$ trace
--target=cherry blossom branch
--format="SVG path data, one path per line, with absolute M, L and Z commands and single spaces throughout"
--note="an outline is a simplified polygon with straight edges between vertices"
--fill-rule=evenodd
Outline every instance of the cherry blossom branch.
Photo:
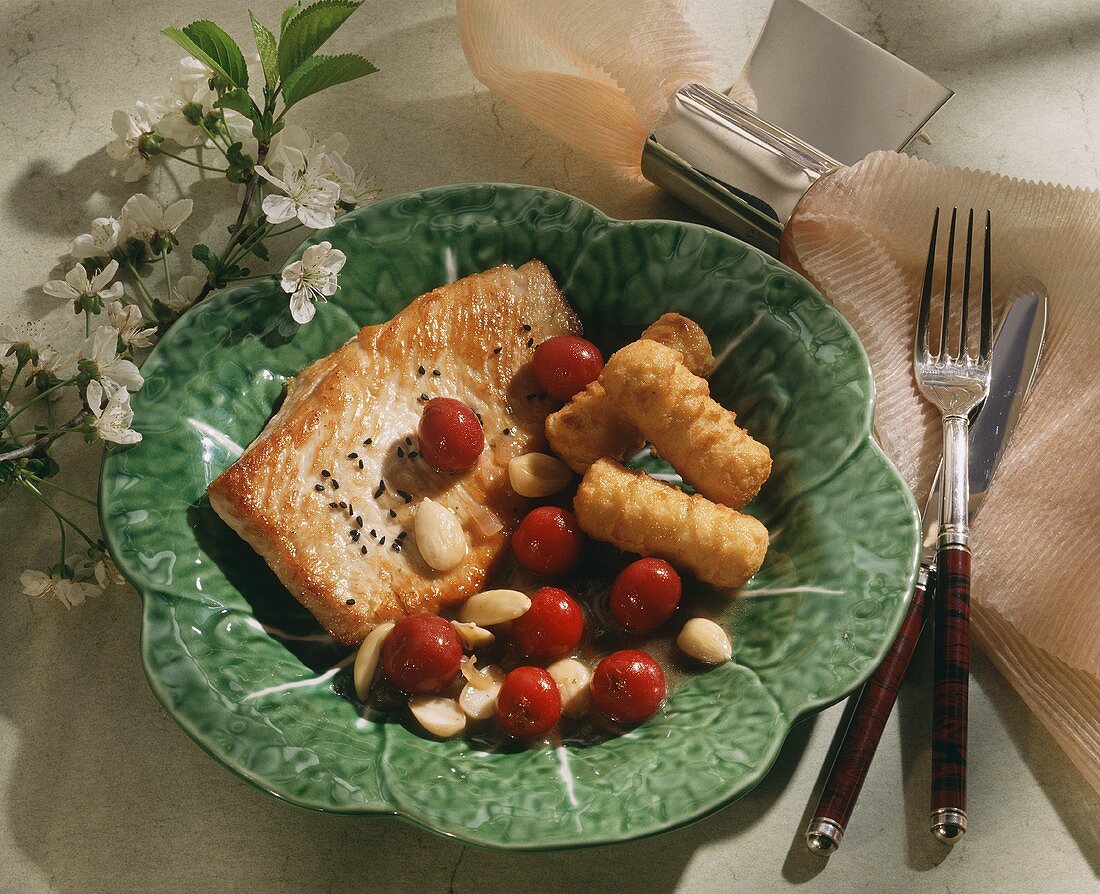
M 0 454 L 0 462 L 14 462 L 31 457 L 44 449 L 65 434 L 78 428 L 89 414 L 88 409 L 82 409 L 67 423 L 57 430 L 39 437 L 25 445 Z

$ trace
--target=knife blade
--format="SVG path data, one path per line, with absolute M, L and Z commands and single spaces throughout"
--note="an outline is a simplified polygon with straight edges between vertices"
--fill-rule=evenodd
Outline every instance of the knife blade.
M 1018 281 L 996 335 L 991 365 L 990 393 L 971 421 L 969 440 L 969 465 L 970 497 L 967 514 L 972 521 L 982 505 L 998 465 L 1018 421 L 1035 379 L 1044 343 L 1049 309 L 1049 300 L 1045 286 L 1032 276 Z M 934 562 L 940 523 L 943 462 L 941 458 L 923 513 L 922 567 L 929 568 Z
M 840 747 L 827 778 L 817 807 L 804 837 L 810 851 L 826 858 L 836 851 L 846 828 L 925 621 L 926 590 L 931 586 L 940 518 L 941 465 L 936 473 L 923 517 L 924 535 L 921 565 L 912 601 L 899 633 L 885 659 L 859 693 Z M 971 520 L 981 506 L 1032 387 L 1045 340 L 1049 301 L 1045 285 L 1030 276 L 1017 283 L 996 336 L 992 357 L 990 394 L 970 428 L 969 474 L 971 493 L 968 511 Z

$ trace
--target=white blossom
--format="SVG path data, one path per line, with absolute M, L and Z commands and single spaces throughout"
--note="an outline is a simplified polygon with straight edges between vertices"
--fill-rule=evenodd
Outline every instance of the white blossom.
M 111 559 L 103 554 L 92 566 L 92 572 L 95 579 L 101 589 L 105 590 L 125 583 L 125 579 Z
M 167 304 L 174 310 L 182 310 L 191 306 L 197 299 L 206 282 L 206 278 L 192 275 L 184 275 L 177 278 L 173 285 L 172 294 Z
M 278 135 L 269 154 L 267 166 L 256 166 L 256 172 L 282 191 L 285 195 L 269 195 L 264 198 L 262 208 L 269 222 L 280 223 L 296 218 L 304 225 L 318 229 L 330 226 L 335 222 L 336 205 L 340 198 L 340 184 L 335 180 L 326 145 L 313 140 L 304 129 L 291 125 Z M 335 145 L 344 146 L 346 142 L 341 135 L 335 135 Z
M 71 608 L 83 603 L 88 596 L 98 595 L 101 591 L 98 585 L 64 578 L 57 574 L 48 575 L 39 570 L 25 570 L 20 577 L 20 584 L 25 595 L 40 598 L 54 598 L 67 608 Z
M 116 329 L 122 342 L 130 348 L 146 348 L 152 345 L 156 335 L 156 327 L 145 327 L 145 322 L 140 309 L 134 305 L 126 305 L 118 301 L 111 301 L 105 305 L 109 324 Z
M 150 242 L 173 234 L 191 215 L 194 203 L 189 199 L 182 199 L 173 203 L 166 208 L 146 194 L 136 194 L 126 201 L 121 212 L 121 242 L 133 238 L 141 241 Z
M 16 346 L 25 345 L 30 347 L 34 351 L 40 353 L 46 347 L 37 336 L 27 331 L 22 331 L 7 323 L 0 323 L 0 363 L 6 358 L 9 350 Z
M 363 173 L 357 175 L 352 167 L 336 152 L 332 152 L 327 155 L 331 167 L 333 179 L 338 183 L 340 190 L 340 201 L 344 203 L 359 206 L 367 205 L 377 199 L 380 192 L 375 185 L 374 178 Z
M 101 302 L 114 301 L 123 295 L 123 286 L 121 282 L 110 283 L 118 269 L 118 261 L 112 260 L 98 273 L 90 278 L 84 265 L 78 262 L 66 275 L 64 280 L 51 280 L 44 284 L 43 291 L 48 295 L 72 302 L 78 313 L 85 309 L 82 299 L 91 298 Z
M 78 235 L 71 243 L 70 254 L 77 259 L 84 259 L 109 256 L 117 248 L 120 230 L 120 222 L 111 216 L 93 219 L 89 233 Z
M 125 181 L 132 182 L 139 180 L 151 171 L 152 167 L 147 154 L 147 146 L 149 135 L 155 132 L 157 113 L 145 103 L 138 101 L 134 112 L 115 111 L 112 118 L 112 127 L 116 134 L 116 138 L 107 144 L 106 149 L 109 156 L 118 161 L 127 163 L 122 175 Z
M 253 133 L 253 124 L 251 120 L 239 112 L 229 109 L 222 109 L 223 120 L 231 142 L 241 142 L 243 152 L 255 159 L 258 151 L 258 143 Z
M 66 381 L 75 377 L 78 371 L 77 366 L 78 357 L 72 350 L 60 350 L 51 344 L 41 342 L 38 348 L 39 354 L 39 361 L 35 368 L 42 372 L 51 374 L 59 380 Z M 54 391 L 52 397 L 60 398 L 62 392 Z
M 195 57 L 189 55 L 180 59 L 171 79 L 168 94 L 150 100 L 149 106 L 157 118 L 156 129 L 160 134 L 184 147 L 200 146 L 207 142 L 207 137 L 201 128 L 188 121 L 183 112 L 185 105 L 194 104 L 202 107 L 204 113 L 211 111 L 217 95 L 210 87 L 210 81 L 214 74 L 213 70 Z
M 131 389 L 135 391 L 141 387 L 144 380 L 136 365 L 131 361 L 119 356 L 117 349 L 119 331 L 110 326 L 100 326 L 92 332 L 85 341 L 80 354 L 81 358 L 93 364 L 95 368 L 94 379 L 101 382 L 106 393 L 112 394 L 119 389 Z
M 94 426 L 97 434 L 103 440 L 125 445 L 139 442 L 142 438 L 141 434 L 131 429 L 134 414 L 130 404 L 130 394 L 124 386 L 111 393 L 106 391 L 99 381 L 93 379 L 88 384 L 86 391 L 86 400 L 94 418 Z M 108 402 L 103 403 L 105 396 Z
M 333 248 L 327 240 L 305 249 L 301 259 L 288 265 L 282 270 L 281 288 L 291 295 L 290 306 L 293 319 L 300 324 L 308 323 L 315 314 L 315 301 L 325 301 L 338 290 L 338 274 L 346 262 L 346 256 L 342 251 Z

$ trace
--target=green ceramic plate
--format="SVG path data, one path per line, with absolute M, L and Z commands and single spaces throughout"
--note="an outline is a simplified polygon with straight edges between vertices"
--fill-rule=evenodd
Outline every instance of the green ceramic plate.
M 665 221 L 619 222 L 566 195 L 527 186 L 451 186 L 397 197 L 346 217 L 322 235 L 349 255 L 337 296 L 304 328 L 293 324 L 277 284 L 265 282 L 229 290 L 187 314 L 156 347 L 142 368 L 147 382 L 133 401 L 142 443 L 106 457 L 99 490 L 103 529 L 115 561 L 144 598 L 142 656 L 153 691 L 186 732 L 218 761 L 256 786 L 298 806 L 341 814 L 392 814 L 476 845 L 533 851 L 600 844 L 647 836 L 698 819 L 745 793 L 764 777 L 794 720 L 844 697 L 867 677 L 897 632 L 917 569 L 918 517 L 911 495 L 872 439 L 873 387 L 867 356 L 850 327 L 801 277 L 741 242 L 701 226 Z M 342 693 L 344 651 L 333 645 L 258 559 L 209 509 L 204 488 L 259 432 L 280 396 L 285 378 L 344 343 L 361 325 L 385 321 L 412 298 L 453 278 L 506 262 L 518 265 L 534 256 L 547 262 L 583 319 L 587 335 L 608 351 L 620 345 L 665 311 L 683 311 L 704 325 L 722 359 L 711 388 L 774 453 L 775 472 L 752 508 L 774 534 L 767 561 L 743 598 L 730 602 L 723 617 L 735 635 L 735 661 L 682 682 L 659 715 L 628 734 L 592 744 L 486 753 L 467 741 L 430 741 L 398 722 L 363 716 Z

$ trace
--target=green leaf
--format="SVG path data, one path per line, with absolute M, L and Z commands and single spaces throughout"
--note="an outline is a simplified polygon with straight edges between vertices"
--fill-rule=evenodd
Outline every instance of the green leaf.
M 302 8 L 301 0 L 294 0 L 294 2 L 290 3 L 284 10 L 281 16 L 280 31 L 280 35 L 285 32 L 287 24 Z
M 201 263 L 212 272 L 216 271 L 217 263 L 217 258 L 209 246 L 200 243 L 192 247 L 192 257 Z
M 361 4 L 360 0 L 320 0 L 296 14 L 286 22 L 278 49 L 278 67 L 284 82 L 301 65 L 318 50 Z
M 344 54 L 336 56 L 314 56 L 301 65 L 283 84 L 283 97 L 287 107 L 291 106 L 311 95 L 332 86 L 362 77 L 379 70 L 363 57 L 353 54 Z
M 247 90 L 237 87 L 223 94 L 213 105 L 217 108 L 231 109 L 240 113 L 251 120 L 256 121 L 260 115 L 253 102 Z
M 248 86 L 248 72 L 244 56 L 240 48 L 226 32 L 214 23 L 206 20 L 200 20 L 189 25 L 182 29 L 168 28 L 161 32 L 187 51 L 204 62 L 233 85 L 244 88 Z
M 250 10 L 249 15 L 262 68 L 265 76 L 265 80 L 268 86 L 272 86 L 278 81 L 277 52 L 277 43 L 274 34 L 265 26 L 257 20 Z

